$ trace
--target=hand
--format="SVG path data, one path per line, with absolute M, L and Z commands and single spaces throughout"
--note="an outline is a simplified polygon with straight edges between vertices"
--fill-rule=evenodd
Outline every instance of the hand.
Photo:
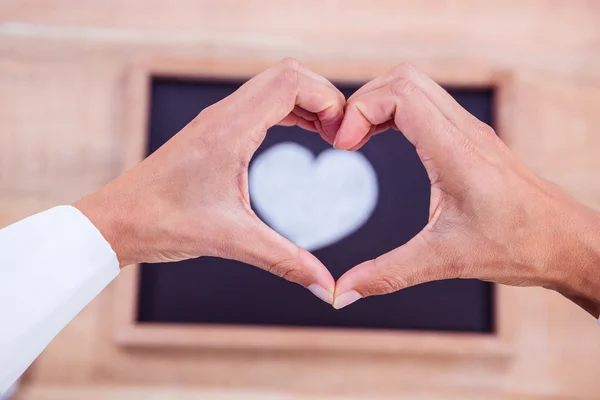
M 337 282 L 334 307 L 341 308 L 362 297 L 389 293 L 425 282 L 453 278 L 473 278 L 516 286 L 541 286 L 559 291 L 597 317 L 600 310 L 600 219 L 596 213 L 574 201 L 554 185 L 540 178 L 512 155 L 491 128 L 472 116 L 438 85 L 414 67 L 402 65 L 364 86 L 348 100 L 345 116 L 335 141 L 335 147 L 343 149 L 358 149 L 373 135 L 391 127 L 400 130 L 415 147 L 431 181 L 429 222 L 423 230 L 406 244 L 373 260 L 362 263 L 344 274 Z
M 265 137 L 267 130 L 274 125 L 295 125 L 317 132 L 331 144 L 342 121 L 345 98 L 331 83 L 294 60 L 287 59 L 249 81 L 232 95 L 206 109 L 169 141 L 135 168 L 125 173 L 95 193 L 73 204 L 95 224 L 115 250 L 121 266 L 143 262 L 169 262 L 204 256 L 215 256 L 237 260 L 254 265 L 308 288 L 322 300 L 332 304 L 334 281 L 330 273 L 316 258 L 267 227 L 250 208 L 247 177 L 250 159 Z

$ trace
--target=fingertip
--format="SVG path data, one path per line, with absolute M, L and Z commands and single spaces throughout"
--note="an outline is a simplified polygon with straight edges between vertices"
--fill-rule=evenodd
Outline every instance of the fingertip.
M 334 140 L 332 144 L 335 149 L 340 149 L 337 144 L 339 139 L 339 132 L 335 134 Z
M 361 291 L 361 285 L 369 279 L 370 273 L 374 264 L 373 260 L 369 260 L 355 266 L 347 271 L 337 280 L 335 290 L 336 295 L 346 293 L 352 290 Z
M 349 128 L 344 127 L 345 123 L 342 123 L 342 126 L 336 134 L 333 143 L 333 148 L 340 150 L 347 150 L 353 147 L 360 142 L 360 139 L 355 139 L 353 134 Z
M 307 289 L 314 295 L 321 300 L 329 304 L 333 304 L 334 298 L 333 293 L 327 290 L 320 285 L 318 284 L 312 284 L 307 287 Z
M 335 289 L 335 280 L 329 271 L 318 258 L 306 250 L 300 249 L 301 252 L 299 256 L 301 262 L 307 272 L 307 278 L 310 282 L 304 286 L 310 289 L 310 285 L 318 285 L 333 296 Z
M 319 121 L 321 127 L 322 135 L 328 143 L 333 144 L 340 128 L 343 122 L 344 115 L 343 110 L 341 107 L 334 105 L 321 112 L 317 113 Z
M 357 109 L 353 107 L 349 107 L 346 112 L 334 140 L 334 148 L 342 150 L 348 150 L 358 145 L 369 132 L 372 126 L 369 121 L 365 119 Z
M 333 142 L 333 147 L 338 150 L 348 150 L 350 149 L 360 142 L 360 138 L 359 140 L 354 139 L 352 134 L 341 128 L 336 135 Z
M 333 302 L 333 307 L 338 310 L 347 306 L 361 299 L 362 297 L 358 292 L 354 290 L 349 291 L 344 293 L 340 295 L 336 295 Z

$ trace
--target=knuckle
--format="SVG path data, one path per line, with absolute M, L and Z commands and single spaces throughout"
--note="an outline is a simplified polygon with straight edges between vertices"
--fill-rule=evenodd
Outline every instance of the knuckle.
M 407 281 L 403 278 L 393 273 L 383 273 L 377 277 L 367 288 L 368 294 L 387 294 L 395 292 L 399 290 L 408 286 Z
M 406 62 L 405 62 L 395 66 L 392 70 L 392 74 L 395 76 L 407 78 L 407 79 L 412 77 L 418 70 L 413 64 Z
M 211 148 L 218 144 L 219 138 L 217 132 L 220 132 L 219 119 L 214 117 L 215 111 L 210 107 L 203 110 L 190 122 L 186 128 L 190 130 L 192 142 L 203 148 Z
M 407 97 L 417 89 L 416 85 L 408 79 L 401 78 L 396 80 L 391 84 L 390 88 L 393 94 L 398 97 Z
M 212 105 L 212 106 L 205 108 L 199 112 L 199 114 L 191 121 L 191 125 L 195 127 L 209 123 L 210 123 L 211 120 L 216 119 L 214 118 L 215 110 L 215 105 Z
M 352 110 L 361 112 L 362 107 L 364 107 L 364 103 L 361 98 L 360 95 L 359 97 L 350 99 L 346 104 L 345 107 L 346 113 L 347 111 L 348 110 Z
M 297 70 L 301 63 L 296 59 L 293 57 L 284 57 L 280 62 L 281 65 L 289 67 Z
M 276 77 L 276 84 L 282 84 L 288 87 L 290 86 L 295 87 L 298 82 L 298 69 L 299 63 L 297 60 L 291 59 L 286 58 L 280 63 Z M 289 62 L 288 60 L 293 60 Z
M 268 272 L 269 272 L 286 280 L 294 282 L 300 282 L 304 280 L 305 276 L 304 272 L 298 265 L 298 264 L 294 258 L 284 259 L 276 262 L 272 264 L 267 267 Z
M 267 129 L 258 129 L 260 130 L 255 130 L 249 133 L 247 137 L 247 142 L 249 146 L 253 149 L 258 149 L 258 147 L 262 144 L 264 137 L 264 133 Z
M 338 100 L 342 106 L 343 105 L 346 104 L 347 100 L 345 96 L 339 89 L 335 88 L 336 94 L 336 95 L 338 98 Z
M 468 277 L 467 270 L 464 263 L 452 263 L 448 265 L 447 270 L 447 277 L 444 279 L 452 279 Z
M 492 127 L 487 124 L 480 121 L 476 121 L 476 126 L 475 128 L 478 133 L 484 136 L 496 136 L 496 132 L 495 131 Z
M 363 295 L 368 295 L 387 294 L 392 293 L 409 286 L 407 278 L 400 273 L 400 265 L 389 265 L 384 268 L 380 268 L 380 259 L 378 257 L 372 261 L 372 268 L 379 271 L 375 278 L 365 288 Z
M 269 272 L 275 275 L 290 281 L 297 282 L 304 278 L 305 274 L 299 262 L 299 258 L 300 248 L 293 245 L 294 249 L 288 249 L 273 259 L 271 259 L 265 269 Z

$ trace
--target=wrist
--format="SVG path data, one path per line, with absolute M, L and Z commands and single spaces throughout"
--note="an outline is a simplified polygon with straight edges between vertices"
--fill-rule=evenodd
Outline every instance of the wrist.
M 580 236 L 575 237 L 574 243 L 577 247 L 571 253 L 571 258 L 566 269 L 572 272 L 567 280 L 567 288 L 581 297 L 590 300 L 600 307 L 600 230 L 597 225 L 596 227 L 589 226 L 589 230 L 582 232 Z
M 551 249 L 552 260 L 550 269 L 557 291 L 574 301 L 596 317 L 600 309 L 600 215 L 588 208 L 579 204 L 573 204 L 571 208 L 573 212 L 568 214 L 564 213 L 561 218 L 554 219 L 556 223 L 560 225 Z
M 121 268 L 134 263 L 140 262 L 135 245 L 133 224 L 128 222 L 131 216 L 129 211 L 119 201 L 108 194 L 103 188 L 97 192 L 82 198 L 72 205 L 85 215 L 100 232 L 116 254 Z

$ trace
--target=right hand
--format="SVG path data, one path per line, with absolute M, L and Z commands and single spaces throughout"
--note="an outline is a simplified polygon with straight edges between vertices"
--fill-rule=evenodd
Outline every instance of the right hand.
M 251 209 L 248 190 L 248 166 L 252 156 L 262 142 L 269 128 L 275 125 L 296 125 L 317 132 L 331 144 L 341 123 L 345 101 L 344 96 L 328 81 L 292 59 L 287 59 L 252 79 L 231 95 L 201 112 L 198 116 L 165 144 L 136 167 L 126 172 L 95 193 L 80 200 L 74 204 L 94 223 L 113 247 L 122 266 L 143 262 L 169 262 L 204 256 L 214 256 L 233 259 L 252 264 L 307 288 L 324 301 L 331 303 L 333 299 L 334 280 L 328 270 L 309 252 L 300 248 L 265 225 Z
M 335 308 L 340 308 L 363 297 L 389 293 L 429 281 L 456 278 L 473 278 L 516 286 L 541 286 L 559 291 L 597 317 L 600 310 L 600 218 L 594 211 L 576 202 L 557 187 L 541 178 L 515 158 L 490 127 L 473 117 L 436 83 L 412 66 L 401 65 L 364 86 L 348 100 L 343 123 L 336 137 L 335 147 L 343 149 L 358 149 L 373 135 L 391 127 L 400 130 L 415 147 L 431 181 L 431 192 L 429 222 L 421 232 L 406 244 L 373 260 L 366 261 L 345 273 L 336 284 Z

